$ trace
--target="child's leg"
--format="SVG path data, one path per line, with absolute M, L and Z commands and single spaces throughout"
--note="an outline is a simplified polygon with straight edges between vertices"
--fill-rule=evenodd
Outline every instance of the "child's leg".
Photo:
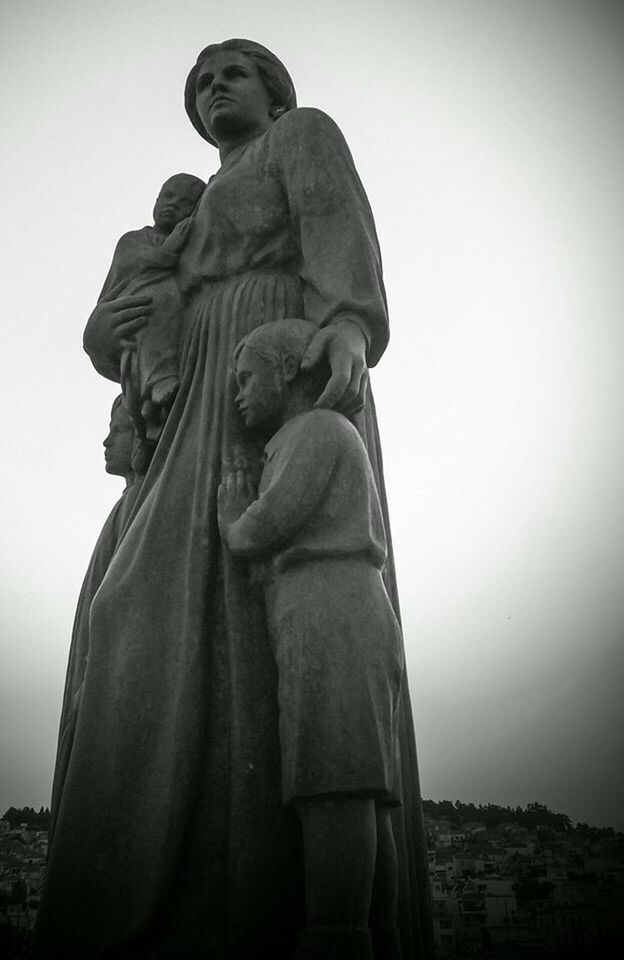
M 303 828 L 307 924 L 313 925 L 338 925 L 368 927 L 377 845 L 374 799 L 333 797 L 298 801 L 294 804 Z
M 397 926 L 398 902 L 398 866 L 396 846 L 393 833 L 390 807 L 386 805 L 378 805 L 376 809 L 377 853 L 370 914 L 370 924 L 375 956 L 375 960 L 401 960 L 402 954 Z
M 398 894 L 398 875 L 397 852 L 392 827 L 390 807 L 381 805 L 376 807 L 377 853 L 370 916 L 370 927 L 389 927 L 396 926 L 397 918 Z
M 297 956 L 298 960 L 372 960 L 372 949 L 368 925 L 376 855 L 375 805 L 373 799 L 326 798 L 297 801 L 295 805 L 303 830 L 306 914 L 306 929 L 300 934 Z

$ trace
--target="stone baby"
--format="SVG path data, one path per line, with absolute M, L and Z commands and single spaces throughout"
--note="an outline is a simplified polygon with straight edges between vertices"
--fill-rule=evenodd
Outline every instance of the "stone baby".
M 269 636 L 278 671 L 278 697 L 283 801 L 294 805 L 303 829 L 307 928 L 300 935 L 299 956 L 371 957 L 371 942 L 388 957 L 401 957 L 396 925 L 397 867 L 390 812 L 395 800 L 395 766 L 398 710 L 404 663 L 400 630 L 382 580 L 386 543 L 379 498 L 365 447 L 354 425 L 338 412 L 313 407 L 324 386 L 322 374 L 301 371 L 300 363 L 318 328 L 303 319 L 271 322 L 254 329 L 235 349 L 234 371 L 238 387 L 236 402 L 245 425 L 267 440 L 257 498 L 243 469 L 225 473 L 217 495 L 220 533 L 233 554 L 262 562 Z
M 186 240 L 190 217 L 205 186 L 203 180 L 188 174 L 178 174 L 165 181 L 157 197 L 153 213 L 154 225 L 125 233 L 117 243 L 112 263 L 98 302 L 111 296 L 143 295 L 151 298 L 152 308 L 148 322 L 122 352 L 120 372 L 121 384 L 127 407 L 136 425 L 139 435 L 153 441 L 157 440 L 167 413 L 178 389 L 178 340 L 182 297 L 176 277 L 178 258 Z

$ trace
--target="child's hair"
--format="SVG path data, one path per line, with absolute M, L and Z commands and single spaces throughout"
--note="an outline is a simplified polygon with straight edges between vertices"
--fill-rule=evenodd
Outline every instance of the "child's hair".
M 233 357 L 234 369 L 242 351 L 245 347 L 273 365 L 277 365 L 283 356 L 291 356 L 300 362 L 304 356 L 310 343 L 318 331 L 318 327 L 309 321 L 297 318 L 288 318 L 263 324 L 256 328 L 239 342 L 235 349 Z
M 162 185 L 160 190 L 162 190 L 166 184 L 170 183 L 173 181 L 178 181 L 189 187 L 198 197 L 202 193 L 206 186 L 206 183 L 201 179 L 192 174 L 182 173 L 171 175 Z

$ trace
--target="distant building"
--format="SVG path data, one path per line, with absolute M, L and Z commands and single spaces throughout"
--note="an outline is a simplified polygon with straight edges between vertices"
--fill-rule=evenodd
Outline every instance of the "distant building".
M 445 846 L 459 845 L 463 844 L 466 839 L 466 833 L 457 831 L 455 832 L 439 833 L 437 838 L 439 843 L 443 844 Z
M 427 817 L 436 957 L 443 960 L 485 957 L 530 960 L 568 956 L 578 950 L 586 958 L 624 956 L 624 837 L 620 835 L 595 843 L 580 835 L 553 829 L 531 831 L 510 822 L 491 830 L 476 821 L 450 824 L 447 818 Z

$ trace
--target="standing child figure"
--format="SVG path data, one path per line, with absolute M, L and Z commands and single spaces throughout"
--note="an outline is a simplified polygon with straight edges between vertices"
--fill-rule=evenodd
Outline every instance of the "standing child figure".
M 300 364 L 317 329 L 311 322 L 287 319 L 256 327 L 236 348 L 234 362 L 238 391 L 236 402 L 246 427 L 268 439 L 257 498 L 243 469 L 225 473 L 219 489 L 218 514 L 220 533 L 233 554 L 263 562 L 269 633 L 277 669 L 283 802 L 294 804 L 303 831 L 306 910 L 306 927 L 300 936 L 297 957 L 308 960 L 362 960 L 373 957 L 397 960 L 401 955 L 397 929 L 397 864 L 390 812 L 395 801 L 395 765 L 398 709 L 404 662 L 401 632 L 382 580 L 386 541 L 378 495 L 366 450 L 354 425 L 338 412 L 313 407 L 324 386 L 322 374 L 300 371 Z
M 142 296 L 151 308 L 148 322 L 123 349 L 120 371 L 121 384 L 127 408 L 135 423 L 140 438 L 156 441 L 179 385 L 178 370 L 178 351 L 182 296 L 176 277 L 178 259 L 186 241 L 190 217 L 205 186 L 204 181 L 192 175 L 182 173 L 172 176 L 162 185 L 153 210 L 154 225 L 126 233 L 118 241 L 111 266 L 98 301 L 115 296 Z

